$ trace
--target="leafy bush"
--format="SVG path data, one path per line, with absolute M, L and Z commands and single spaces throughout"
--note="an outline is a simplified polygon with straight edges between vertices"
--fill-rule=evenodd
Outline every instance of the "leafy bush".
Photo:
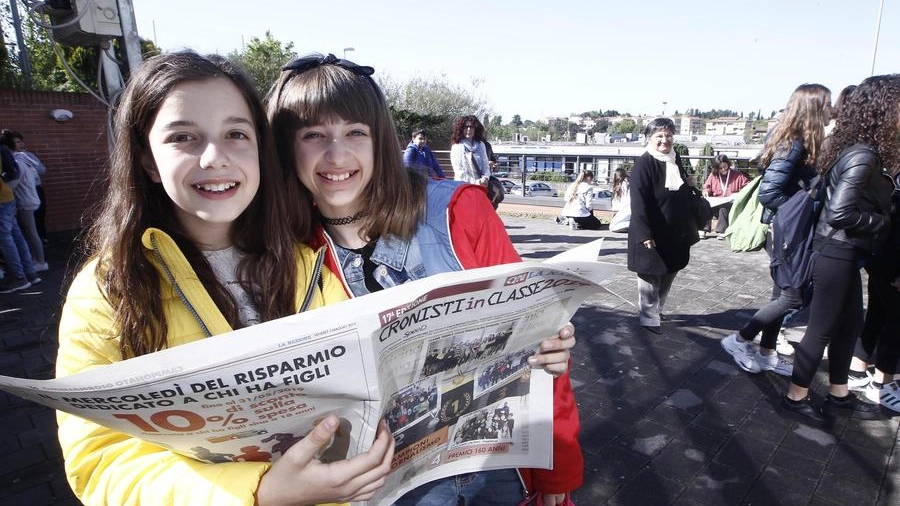
M 548 171 L 543 171 L 539 172 L 536 172 L 530 175 L 528 179 L 536 181 L 556 182 L 560 182 L 564 183 L 569 182 L 569 178 L 566 174 Z

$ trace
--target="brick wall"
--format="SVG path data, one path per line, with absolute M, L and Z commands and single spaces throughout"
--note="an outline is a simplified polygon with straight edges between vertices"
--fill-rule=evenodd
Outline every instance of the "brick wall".
M 48 169 L 42 180 L 47 202 L 46 223 L 48 232 L 72 231 L 87 223 L 82 221 L 86 211 L 102 194 L 101 174 L 108 155 L 107 141 L 105 130 L 107 111 L 105 106 L 89 94 L 34 91 L 0 90 L 0 128 L 8 128 L 21 132 L 27 144 L 27 149 L 37 155 Z M 67 109 L 73 113 L 73 118 L 66 122 L 57 122 L 49 115 L 52 109 Z

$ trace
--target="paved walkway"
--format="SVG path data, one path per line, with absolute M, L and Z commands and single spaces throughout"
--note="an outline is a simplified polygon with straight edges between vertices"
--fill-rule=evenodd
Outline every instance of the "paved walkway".
M 822 430 L 781 417 L 776 405 L 789 380 L 772 374 L 750 375 L 739 371 L 717 341 L 739 326 L 768 299 L 770 288 L 766 256 L 763 252 L 732 254 L 724 241 L 707 239 L 694 246 L 691 264 L 676 277 L 661 336 L 647 333 L 638 325 L 633 304 L 637 293 L 634 275 L 624 270 L 606 285 L 607 291 L 590 298 L 574 317 L 578 337 L 572 374 L 582 418 L 582 443 L 586 456 L 586 483 L 573 497 L 579 506 L 676 504 L 683 505 L 900 505 L 900 461 L 896 451 L 900 416 L 874 421 L 842 419 Z M 8 451 L 0 466 L 0 504 L 6 506 L 77 505 L 63 477 L 52 411 L 0 393 L 0 443 Z M 61 291 L 68 252 L 58 246 L 48 250 L 52 269 L 43 283 L 25 294 L 0 295 L 0 374 L 44 378 L 52 374 Z M 600 231 L 572 231 L 533 210 L 501 206 L 501 212 L 516 247 L 527 258 L 542 259 L 599 237 L 606 237 L 600 260 L 625 264 L 626 235 Z M 821 371 L 813 388 L 821 398 L 827 377 Z M 793 341 L 802 337 L 802 327 L 788 333 Z

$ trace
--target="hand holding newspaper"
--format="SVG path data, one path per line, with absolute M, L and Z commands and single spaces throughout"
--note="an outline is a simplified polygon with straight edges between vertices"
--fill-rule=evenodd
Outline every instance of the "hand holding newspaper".
M 517 467 L 550 468 L 552 448 L 552 377 L 540 370 L 529 372 L 528 359 L 541 340 L 557 333 L 601 282 L 622 267 L 595 261 L 601 241 L 595 241 L 543 262 L 526 262 L 436 275 L 359 298 L 54 380 L 30 380 L 0 376 L 0 389 L 206 462 L 270 461 L 280 457 L 326 415 L 333 412 L 342 422 L 334 441 L 321 455 L 323 462 L 344 459 L 369 449 L 380 419 L 386 419 L 397 443 L 389 481 L 369 504 L 390 504 L 405 492 L 433 479 L 483 469 Z

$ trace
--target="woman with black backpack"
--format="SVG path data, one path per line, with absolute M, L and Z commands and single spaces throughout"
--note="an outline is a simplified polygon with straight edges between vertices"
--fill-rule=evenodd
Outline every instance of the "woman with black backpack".
M 781 403 L 783 408 L 817 422 L 824 422 L 826 417 L 843 413 L 866 419 L 878 417 L 880 406 L 862 401 L 848 390 L 848 376 L 854 345 L 863 325 L 863 304 L 860 268 L 878 247 L 889 230 L 892 185 L 891 177 L 900 171 L 898 144 L 900 137 L 900 74 L 869 77 L 855 90 L 841 109 L 835 128 L 817 159 L 826 190 L 825 206 L 816 225 L 814 246 L 820 252 L 814 261 L 812 278 L 814 287 L 807 330 L 796 352 L 791 384 Z M 809 386 L 828 346 L 830 388 L 820 410 L 808 398 Z
M 788 201 L 790 197 L 807 187 L 816 174 L 814 165 L 824 138 L 824 127 L 830 120 L 831 96 L 829 89 L 819 84 L 803 84 L 796 88 L 789 100 L 781 119 L 768 136 L 759 163 L 765 169 L 759 188 L 759 201 L 764 207 L 761 222 L 770 224 L 779 206 Z M 778 354 L 793 351 L 789 343 L 778 343 L 780 329 L 785 316 L 790 312 L 803 306 L 803 294 L 800 288 L 783 288 L 773 282 L 772 300 L 756 312 L 740 331 L 730 334 L 721 341 L 722 347 L 733 356 L 735 363 L 743 370 L 754 374 L 766 371 L 772 371 L 783 376 L 792 375 L 793 364 Z M 771 258 L 774 252 L 771 226 L 766 241 L 766 248 Z M 752 341 L 761 331 L 761 341 L 758 350 Z

